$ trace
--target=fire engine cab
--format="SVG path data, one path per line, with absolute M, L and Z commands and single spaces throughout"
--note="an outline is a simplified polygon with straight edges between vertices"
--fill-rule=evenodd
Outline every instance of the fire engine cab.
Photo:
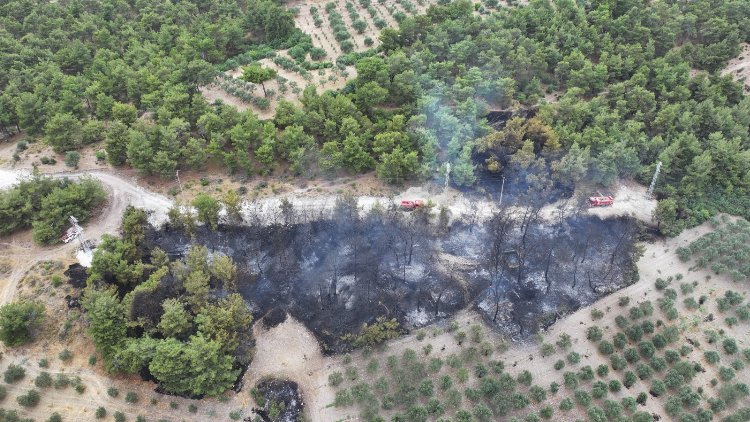
M 595 196 L 593 197 L 589 197 L 589 207 L 593 207 L 612 206 L 615 199 L 611 196 Z
M 423 207 L 424 205 L 424 201 L 420 199 L 416 199 L 414 200 L 404 200 L 400 201 L 400 205 L 402 209 L 408 210 L 412 210 Z

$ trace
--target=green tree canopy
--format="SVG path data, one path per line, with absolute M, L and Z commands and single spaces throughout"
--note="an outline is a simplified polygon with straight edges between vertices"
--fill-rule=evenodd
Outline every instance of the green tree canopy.
M 45 313 L 45 309 L 44 305 L 38 302 L 23 300 L 24 301 L 13 302 L 0 307 L 0 339 L 7 347 L 13 347 L 28 343 L 33 339 L 33 334 L 40 326 L 44 319 Z

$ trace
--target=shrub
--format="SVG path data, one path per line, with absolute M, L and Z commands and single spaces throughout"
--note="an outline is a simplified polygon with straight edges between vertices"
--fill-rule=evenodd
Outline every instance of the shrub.
M 629 340 L 633 342 L 637 342 L 641 340 L 643 333 L 642 329 L 640 325 L 635 325 L 626 328 L 625 332 Z
M 538 386 L 534 385 L 529 390 L 530 397 L 537 403 L 540 403 L 546 399 L 546 391 L 542 388 Z
M 114 418 L 114 421 L 117 422 L 125 422 L 126 418 L 123 412 L 119 411 L 117 411 L 113 414 Z
M 667 391 L 667 386 L 668 385 L 664 384 L 664 381 L 658 380 L 653 380 L 651 383 L 651 389 L 648 391 L 650 392 L 652 396 L 657 397 L 661 396 L 663 393 Z
M 334 407 L 347 407 L 353 405 L 354 401 L 351 395 L 347 389 L 343 389 L 336 392 L 334 403 Z
M 652 337 L 653 346 L 658 349 L 661 349 L 665 347 L 668 343 L 668 342 L 665 336 L 661 334 L 657 334 Z
M 432 381 L 428 379 L 421 382 L 419 386 L 419 392 L 425 397 L 431 397 L 434 393 L 434 387 Z
M 591 314 L 592 320 L 597 320 L 601 319 L 604 315 L 604 314 L 602 311 L 595 308 L 591 310 Z
M 55 380 L 52 386 L 56 389 L 63 389 L 67 387 L 70 383 L 70 381 L 67 375 L 61 373 L 56 375 Z
M 630 302 L 630 298 L 627 296 L 623 296 L 618 299 L 618 304 L 620 307 L 624 307 L 628 306 Z
M 631 371 L 627 371 L 624 375 L 623 381 L 623 385 L 627 388 L 629 388 L 634 385 L 637 380 L 637 376 L 632 372 Z
M 655 286 L 657 290 L 664 290 L 671 282 L 671 280 L 666 280 L 659 278 L 658 277 L 655 283 Z
M 651 358 L 654 354 L 656 350 L 656 348 L 652 342 L 650 341 L 643 341 L 638 344 L 638 349 L 641 356 L 645 358 Z
M 449 375 L 445 375 L 440 378 L 440 382 L 439 387 L 442 391 L 446 391 L 450 389 L 452 387 L 453 383 L 451 378 Z
M 712 364 L 716 364 L 720 361 L 720 357 L 718 353 L 714 351 L 704 351 L 704 356 L 708 362 L 708 363 Z
M 574 396 L 577 403 L 581 406 L 585 408 L 589 407 L 591 403 L 591 396 L 586 392 L 582 390 L 577 390 L 574 392 Z
M 40 327 L 45 315 L 45 306 L 38 302 L 24 300 L 7 304 L 0 307 L 0 339 L 7 347 L 13 347 L 25 344 L 31 342 L 33 338 L 32 334 Z
M 614 348 L 613 344 L 608 341 L 604 340 L 602 341 L 601 341 L 598 347 L 599 352 L 605 355 L 610 355 L 614 352 Z
M 592 326 L 587 329 L 587 339 L 588 339 L 593 342 L 598 342 L 602 337 L 602 332 L 600 328 L 596 326 Z
M 650 365 L 652 369 L 658 372 L 659 372 L 665 369 L 667 365 L 665 359 L 655 356 L 649 362 Z
M 631 364 L 636 362 L 639 360 L 639 356 L 638 351 L 634 348 L 630 348 L 625 351 L 623 355 L 626 361 Z
M 597 367 L 596 372 L 598 376 L 603 378 L 609 375 L 609 366 L 606 364 L 601 364 Z
M 37 406 L 40 400 L 40 395 L 37 390 L 31 389 L 26 394 L 18 396 L 16 400 L 20 406 L 27 407 L 33 407 Z
M 137 403 L 138 399 L 138 397 L 136 393 L 134 392 L 128 392 L 125 397 L 125 401 L 132 404 L 135 403 Z
M 677 362 L 680 360 L 680 356 L 678 352 L 670 349 L 665 352 L 665 359 L 668 363 L 672 364 Z
M 38 362 L 38 366 L 41 368 L 48 368 L 49 364 L 48 360 L 46 359 L 40 359 Z
M 25 369 L 18 365 L 10 364 L 4 372 L 4 379 L 5 383 L 11 384 L 17 382 L 25 377 Z
M 556 394 L 559 390 L 559 384 L 556 382 L 551 382 L 550 385 L 549 389 L 552 394 Z
M 615 322 L 618 328 L 622 329 L 626 328 L 629 324 L 628 320 L 623 316 L 619 315 L 615 318 Z
M 62 418 L 60 414 L 57 412 L 53 412 L 47 420 L 47 422 L 62 422 Z
M 564 384 L 567 388 L 572 389 L 573 389 L 577 388 L 578 384 L 578 380 L 575 373 L 571 372 L 566 372 L 563 374 L 564 380 Z
M 730 368 L 722 366 L 719 370 L 719 377 L 722 381 L 727 382 L 731 381 L 734 378 L 735 374 L 734 370 Z
M 35 386 L 39 388 L 48 388 L 52 386 L 52 382 L 53 382 L 51 375 L 47 372 L 41 372 L 35 379 Z
M 549 356 L 553 354 L 555 350 L 553 345 L 548 343 L 544 343 L 541 347 L 541 356 L 544 357 Z
M 636 320 L 641 318 L 643 317 L 643 313 L 640 307 L 631 307 L 629 310 L 629 316 L 632 320 Z
M 738 349 L 735 339 L 727 338 L 722 342 L 722 346 L 724 350 L 727 354 L 733 354 L 737 353 Z
M 531 384 L 532 380 L 532 376 L 530 372 L 526 370 L 524 370 L 519 374 L 517 379 L 518 383 L 523 385 L 528 386 Z
M 576 364 L 580 362 L 580 355 L 576 352 L 571 352 L 567 354 L 566 358 L 569 364 Z
M 571 399 L 570 398 L 566 398 L 561 401 L 559 405 L 559 409 L 566 412 L 571 410 L 573 407 L 573 403 Z
M 511 397 L 511 401 L 514 409 L 519 410 L 524 408 L 528 406 L 530 402 L 529 400 L 526 396 L 519 392 L 514 392 Z
M 608 384 L 608 387 L 611 392 L 615 393 L 620 391 L 621 387 L 621 383 L 617 380 L 610 380 Z
M 619 332 L 613 337 L 613 345 L 614 345 L 616 349 L 621 350 L 625 348 L 627 344 L 627 339 L 623 333 Z
M 586 381 L 590 380 L 594 378 L 594 373 L 591 367 L 587 365 L 581 368 L 578 373 L 578 376 L 581 381 Z
M 571 347 L 572 343 L 572 339 L 571 336 L 566 333 L 561 333 L 563 334 L 560 334 L 556 343 L 557 346 L 562 349 L 565 350 Z
M 636 402 L 641 405 L 645 405 L 645 404 L 647 401 L 648 397 L 646 393 L 642 392 L 640 393 L 639 393 L 636 399 Z
M 485 366 L 481 364 L 479 364 L 475 366 L 475 368 L 474 373 L 476 377 L 480 379 L 486 376 L 489 372 Z
M 72 359 L 73 355 L 71 351 L 67 349 L 65 349 L 59 353 L 58 357 L 61 361 L 66 362 L 70 361 Z
M 462 367 L 458 369 L 456 376 L 459 383 L 465 383 L 468 381 L 469 377 L 469 373 L 467 369 Z
M 565 365 L 564 361 L 561 359 L 560 359 L 555 362 L 554 367 L 555 370 L 558 370 L 562 369 Z
M 607 385 L 600 381 L 598 381 L 593 384 L 591 394 L 593 398 L 598 400 L 606 396 L 607 394 Z
M 620 370 L 624 369 L 627 365 L 627 361 L 618 355 L 612 355 L 610 358 L 610 364 L 613 370 L 619 371 Z
M 80 160 L 80 155 L 81 154 L 76 151 L 68 151 L 65 156 L 64 162 L 67 167 L 76 168 L 77 168 L 78 165 Z
M 639 363 L 636 368 L 636 372 L 639 378 L 639 379 L 644 380 L 648 379 L 652 376 L 653 372 L 653 371 L 650 366 L 646 365 L 647 364 Z

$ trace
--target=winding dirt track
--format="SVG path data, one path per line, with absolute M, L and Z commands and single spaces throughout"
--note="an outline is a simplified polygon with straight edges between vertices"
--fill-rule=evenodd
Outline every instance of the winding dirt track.
M 104 234 L 117 234 L 123 212 L 130 205 L 152 211 L 149 218 L 152 223 L 158 224 L 166 220 L 167 212 L 172 205 L 172 201 L 161 195 L 147 190 L 138 185 L 134 180 L 128 180 L 116 175 L 101 171 L 88 171 L 86 172 L 66 172 L 49 174 L 53 177 L 63 177 L 78 178 L 86 176 L 90 176 L 100 181 L 108 194 L 107 201 L 97 217 L 87 223 L 84 228 L 87 239 L 98 239 Z M 72 244 L 58 245 L 49 247 L 37 246 L 27 247 L 16 245 L 9 245 L 14 251 L 17 258 L 17 263 L 9 276 L 0 284 L 0 304 L 9 302 L 15 295 L 17 283 L 23 276 L 35 263 L 50 259 L 64 253 L 72 253 L 78 245 Z M 9 187 L 28 176 L 30 172 L 23 170 L 0 170 L 0 189 Z

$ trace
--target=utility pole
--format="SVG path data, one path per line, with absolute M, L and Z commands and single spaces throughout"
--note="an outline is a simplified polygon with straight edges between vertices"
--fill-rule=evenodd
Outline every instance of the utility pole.
M 501 191 L 499 203 L 498 205 L 501 206 L 502 204 L 503 195 L 504 189 L 505 178 L 503 175 L 502 178 Z
M 179 176 L 179 170 L 176 170 L 176 178 L 178 182 L 178 184 L 180 188 L 180 193 L 184 192 L 183 191 L 181 183 Z
M 69 220 L 75 232 L 75 236 L 79 241 L 81 249 L 86 254 L 90 253 L 90 248 L 88 243 L 84 237 L 83 229 L 78 223 L 78 219 L 73 216 L 69 216 Z
M 656 168 L 651 181 L 648 191 L 648 195 L 649 199 L 652 199 L 655 186 L 657 180 L 662 166 L 662 162 L 660 160 L 657 164 Z

